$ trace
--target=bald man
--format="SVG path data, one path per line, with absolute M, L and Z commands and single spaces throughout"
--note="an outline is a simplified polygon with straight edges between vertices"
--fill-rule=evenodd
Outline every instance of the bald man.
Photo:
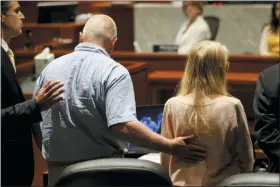
M 117 40 L 117 30 L 115 22 L 109 17 L 104 15 L 95 15 L 89 19 L 85 25 L 82 33 L 80 33 L 80 44 L 77 45 L 74 51 L 51 62 L 43 71 L 36 84 L 34 94 L 47 82 L 53 80 L 60 80 L 64 82 L 65 88 L 64 100 L 54 107 L 42 113 L 43 119 L 41 126 L 43 138 L 42 151 L 44 158 L 48 159 L 49 175 L 49 184 L 52 185 L 54 180 L 65 167 L 71 164 L 91 159 L 117 157 L 122 157 L 122 151 L 116 140 L 116 137 L 140 146 L 149 148 L 176 156 L 181 159 L 185 159 L 200 160 L 205 158 L 205 153 L 203 149 L 187 143 L 192 137 L 182 137 L 171 140 L 154 133 L 137 120 L 133 86 L 129 72 L 121 65 L 110 58 L 110 54 L 113 50 Z

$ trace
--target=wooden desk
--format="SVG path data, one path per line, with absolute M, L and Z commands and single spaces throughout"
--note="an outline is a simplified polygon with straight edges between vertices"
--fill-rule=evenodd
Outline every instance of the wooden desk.
M 42 186 L 43 183 L 42 178 L 42 173 L 48 169 L 46 160 L 43 158 L 41 153 L 36 144 L 34 137 L 32 139 L 33 146 L 34 164 L 34 176 L 32 186 L 36 187 L 38 186 Z M 20 168 L 22 169 L 22 172 L 24 172 L 24 168 Z
M 149 102 L 152 104 L 164 104 L 170 97 L 174 96 L 178 85 L 183 75 L 183 71 L 176 71 L 157 71 L 153 72 L 148 75 L 148 79 L 150 92 L 150 97 Z M 229 72 L 227 75 L 229 93 L 234 96 L 241 100 L 248 118 L 249 120 L 253 120 L 254 116 L 253 107 L 252 109 L 253 103 L 253 97 L 257 80 L 259 75 L 258 73 L 253 73 L 233 72 Z
M 116 51 L 112 53 L 112 57 L 114 60 L 123 62 L 126 61 L 136 61 L 145 62 L 148 64 L 149 72 L 169 70 L 182 71 L 184 70 L 187 57 L 186 55 L 173 54 L 163 53 L 138 53 L 127 51 Z M 268 67 L 280 62 L 279 58 L 275 57 L 255 55 L 245 55 L 233 54 L 229 56 L 230 67 L 229 72 L 247 72 L 258 73 Z M 25 61 L 32 60 L 39 51 L 29 50 L 24 50 L 16 50 L 14 51 L 16 58 L 16 62 L 20 64 L 21 59 L 25 59 Z M 62 48 L 57 46 L 58 49 L 54 48 L 52 51 L 55 55 L 57 57 L 67 54 L 73 51 L 74 47 L 70 48 Z
M 176 81 L 178 83 L 181 79 L 183 75 L 184 72 L 182 71 L 155 71 L 151 73 L 150 73 L 148 77 L 149 78 L 149 82 L 153 83 L 154 82 L 164 82 L 164 83 L 168 82 L 172 82 Z M 229 72 L 227 75 L 227 79 L 228 81 L 234 83 L 232 82 L 243 84 L 254 83 L 257 81 L 259 74 L 257 73 L 247 73 L 233 72 Z
M 149 67 L 149 72 L 169 70 L 182 71 L 184 70 L 187 59 L 186 55 L 173 54 L 163 53 L 143 53 L 123 52 L 117 51 L 112 54 L 112 58 L 113 58 L 117 61 L 123 61 L 130 60 L 137 61 L 139 60 L 147 62 Z M 256 55 L 236 54 L 231 54 L 229 57 L 230 67 L 229 72 L 254 72 L 258 73 L 268 67 L 280 62 L 279 57 L 272 57 Z
M 261 158 L 261 160 L 266 159 L 268 159 L 267 155 L 260 149 L 259 148 L 254 150 L 255 152 L 255 154 L 256 160 L 260 160 Z
M 143 62 L 135 62 L 132 61 L 128 62 L 120 62 L 120 64 L 121 64 L 127 68 L 131 76 L 131 77 L 133 84 L 135 96 L 136 104 L 139 105 L 147 105 L 148 103 L 148 98 L 149 94 L 148 89 L 148 67 L 147 63 Z

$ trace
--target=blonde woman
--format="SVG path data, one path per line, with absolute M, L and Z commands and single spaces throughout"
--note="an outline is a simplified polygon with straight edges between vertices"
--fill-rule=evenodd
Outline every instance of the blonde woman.
M 204 161 L 196 162 L 189 160 L 189 162 L 183 162 L 167 154 L 161 153 L 161 164 L 168 171 L 175 186 L 204 186 L 208 185 L 212 186 L 217 185 L 229 176 L 240 173 L 251 172 L 253 168 L 253 150 L 248 128 L 246 116 L 241 102 L 236 98 L 228 96 L 226 85 L 226 74 L 228 67 L 228 54 L 227 49 L 218 42 L 207 41 L 203 41 L 194 46 L 190 53 L 187 62 L 184 74 L 182 78 L 177 96 L 169 99 L 165 105 L 163 116 L 162 131 L 162 135 L 170 139 L 181 136 L 194 135 L 195 137 L 193 143 L 206 148 L 207 152 L 207 157 Z

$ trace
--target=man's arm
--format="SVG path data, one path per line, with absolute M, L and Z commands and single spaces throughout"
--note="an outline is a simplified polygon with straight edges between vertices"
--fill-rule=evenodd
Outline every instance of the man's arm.
M 9 125 L 7 126 L 11 127 L 11 125 L 18 126 L 16 125 L 21 125 L 25 123 L 29 123 L 29 124 L 38 122 L 42 120 L 41 116 L 40 109 L 36 101 L 36 99 L 32 99 L 12 106 L 2 109 L 1 110 L 2 127 L 6 125 Z
M 174 134 L 172 126 L 172 121 L 171 114 L 169 108 L 168 101 L 165 105 L 163 113 L 163 118 L 162 122 L 161 135 L 169 139 L 173 139 L 174 138 Z M 160 162 L 163 168 L 169 171 L 169 167 L 170 157 L 171 157 L 170 155 L 165 153 L 161 153 L 160 156 Z
M 123 67 L 119 67 L 114 69 L 108 78 L 106 88 L 106 114 L 109 126 L 112 131 L 121 139 L 147 148 L 164 150 L 164 152 L 170 152 L 171 141 L 153 132 L 144 125 L 137 120 L 136 115 L 136 108 L 133 85 L 129 73 Z
M 8 126 L 6 127 L 9 128 L 15 128 L 21 126 L 23 125 L 21 124 L 29 124 L 31 125 L 33 123 L 40 122 L 42 119 L 41 115 L 41 111 L 47 109 L 53 105 L 54 104 L 60 101 L 63 98 L 57 98 L 60 94 L 64 92 L 64 90 L 60 90 L 60 88 L 64 85 L 58 81 L 52 81 L 47 84 L 41 89 L 39 91 L 35 98 L 32 99 L 21 103 L 16 104 L 12 106 L 2 109 L 1 110 L 1 116 L 2 124 L 1 122 L 2 127 Z
M 266 83 L 265 77 L 263 73 L 261 73 L 259 78 L 257 82 L 257 85 L 254 100 L 254 104 L 253 106 L 255 114 L 255 123 L 256 123 L 254 135 L 260 147 L 270 158 L 279 159 L 280 157 L 280 137 L 279 124 L 277 124 L 277 118 L 275 113 L 271 110 L 272 102 L 268 91 L 265 87 L 265 81 Z
M 186 137 L 180 137 L 173 139 L 168 139 L 154 132 L 149 129 L 143 124 L 138 121 L 132 121 L 121 124 L 117 124 L 111 127 L 111 129 L 115 135 L 116 135 L 121 139 L 142 147 L 149 148 L 154 150 L 172 155 L 180 159 L 185 160 L 193 160 L 193 161 L 205 159 L 206 155 L 205 150 L 198 146 L 187 143 L 193 138 L 192 136 Z
M 111 127 L 111 130 L 121 139 L 125 141 L 127 141 L 137 145 L 155 150 L 162 152 L 171 153 L 172 145 L 172 141 L 161 136 L 147 128 L 147 127 L 138 121 L 131 121 L 121 124 L 117 124 Z
M 116 72 L 112 73 L 107 80 L 105 105 L 106 107 L 106 115 L 109 127 L 112 131 L 115 134 L 121 139 L 143 147 L 150 148 L 162 152 L 168 153 L 178 157 L 184 159 L 188 156 L 194 156 L 198 159 L 205 158 L 205 154 L 204 149 L 185 143 L 190 137 L 182 137 L 170 140 L 158 134 L 153 132 L 144 125 L 137 120 L 136 115 L 135 103 L 133 87 L 132 82 L 130 76 L 128 72 L 120 71 L 123 69 L 115 69 Z

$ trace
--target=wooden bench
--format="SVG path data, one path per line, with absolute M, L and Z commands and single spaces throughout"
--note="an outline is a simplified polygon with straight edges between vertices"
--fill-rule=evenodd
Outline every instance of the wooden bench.
M 166 70 L 167 71 L 161 70 L 163 71 L 155 71 L 149 74 L 149 81 L 152 82 L 172 82 L 176 81 L 176 82 L 180 81 L 183 76 L 184 71 Z M 257 80 L 259 75 L 258 73 L 254 73 L 234 72 L 228 72 L 227 75 L 227 80 L 230 82 L 241 83 L 239 84 L 255 83 Z
M 183 76 L 184 71 L 154 71 L 148 75 L 148 79 L 150 86 L 151 89 L 152 87 L 152 103 L 154 104 L 158 104 L 159 100 L 159 91 L 163 89 L 175 89 L 178 84 Z M 229 72 L 227 75 L 227 79 L 229 84 L 237 84 L 242 85 L 255 84 L 258 78 L 259 74 L 257 73 L 251 73 L 233 72 Z
M 177 88 L 180 81 L 183 76 L 183 71 L 177 71 L 175 70 L 171 71 L 163 70 L 159 70 L 161 71 L 156 71 L 149 73 L 148 78 L 150 93 L 149 99 L 149 103 L 154 104 L 164 104 L 170 97 L 174 96 Z M 231 72 L 227 73 L 228 86 L 228 90 L 230 94 L 239 99 L 240 99 L 245 109 L 248 119 L 251 120 L 254 118 L 254 114 L 252 106 L 253 106 L 253 97 L 255 90 L 256 84 L 259 74 L 257 73 Z

